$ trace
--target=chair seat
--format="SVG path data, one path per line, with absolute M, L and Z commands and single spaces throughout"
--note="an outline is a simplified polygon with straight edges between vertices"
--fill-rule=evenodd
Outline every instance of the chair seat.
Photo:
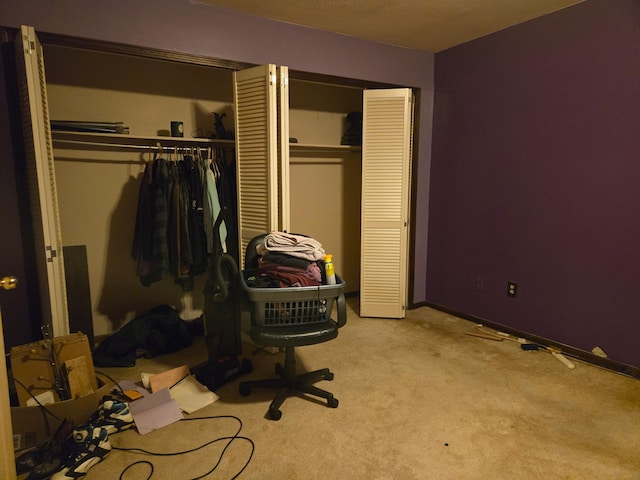
M 250 335 L 253 341 L 260 345 L 279 347 L 298 346 L 311 345 L 324 342 L 336 338 L 338 334 L 338 325 L 334 320 L 329 321 L 316 324 L 312 326 L 308 325 L 280 327 L 275 328 L 271 326 L 265 327 L 257 325 L 253 325 L 250 330 Z

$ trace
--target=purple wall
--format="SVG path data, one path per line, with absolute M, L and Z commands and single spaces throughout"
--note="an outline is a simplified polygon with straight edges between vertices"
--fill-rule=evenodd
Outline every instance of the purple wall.
M 427 281 L 427 301 L 589 351 L 597 344 L 614 360 L 640 367 L 640 120 L 640 2 L 633 0 L 587 0 L 586 2 L 437 54 L 435 68 L 435 95 Z M 505 294 L 509 280 L 518 282 L 518 297 L 510 298 Z
M 416 220 L 414 236 L 418 239 L 415 246 L 413 302 L 425 301 L 427 252 L 427 234 L 433 100 L 433 54 L 358 39 L 237 13 L 191 0 L 112 0 L 105 2 L 78 0 L 2 0 L 0 7 L 0 25 L 16 27 L 22 24 L 30 25 L 41 31 L 189 53 L 256 64 L 272 63 L 289 66 L 291 69 L 422 88 L 421 121 L 419 133 L 419 164 L 415 173 L 419 186 L 416 199 L 421 214 Z

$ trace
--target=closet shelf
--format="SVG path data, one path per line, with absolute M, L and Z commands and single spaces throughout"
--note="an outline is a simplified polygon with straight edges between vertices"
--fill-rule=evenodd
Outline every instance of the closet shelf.
M 290 152 L 331 152 L 340 153 L 361 152 L 361 146 L 339 145 L 324 145 L 312 144 L 290 143 Z
M 235 144 L 234 140 L 224 140 L 204 138 L 171 137 L 165 136 L 143 136 L 122 134 L 57 131 L 53 130 L 52 133 L 53 142 L 61 146 L 68 145 L 83 145 L 97 147 L 102 147 L 106 149 L 129 149 L 133 148 L 140 149 L 164 147 L 162 148 L 185 147 L 233 146 Z

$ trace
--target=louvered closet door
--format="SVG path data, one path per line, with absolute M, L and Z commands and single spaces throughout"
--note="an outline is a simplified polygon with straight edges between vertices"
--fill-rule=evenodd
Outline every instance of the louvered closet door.
M 24 139 L 29 181 L 30 204 L 33 223 L 34 236 L 43 319 L 43 325 L 51 325 L 54 337 L 69 334 L 65 277 L 55 175 L 53 151 L 48 108 L 44 60 L 42 47 L 37 38 L 33 27 L 21 26 L 20 35 L 16 40 L 16 54 L 20 87 Z
M 234 72 L 234 97 L 236 112 L 236 141 L 240 261 L 243 266 L 246 245 L 257 235 L 281 229 L 288 229 L 288 81 L 280 76 L 288 74 L 286 67 L 277 68 L 272 64 Z M 286 100 L 287 109 L 286 122 L 279 121 L 278 104 L 282 105 Z
M 388 90 L 364 90 L 363 95 L 363 135 L 362 158 L 361 257 L 360 316 L 367 317 L 404 318 L 407 295 L 408 238 L 412 115 L 412 97 L 410 89 L 392 89 Z
M 278 114 L 277 120 L 278 122 L 278 192 L 278 230 L 283 231 L 289 231 L 290 227 L 290 184 L 289 161 L 289 92 L 288 67 L 282 66 L 277 68 L 278 88 L 277 104 Z

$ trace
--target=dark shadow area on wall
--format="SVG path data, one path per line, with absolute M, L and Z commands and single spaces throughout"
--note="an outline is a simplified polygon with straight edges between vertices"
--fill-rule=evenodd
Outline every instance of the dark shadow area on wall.
M 290 97 L 290 108 L 310 111 L 331 112 L 331 111 L 341 113 L 351 111 L 362 111 L 362 101 L 360 96 L 359 100 L 353 100 L 358 97 L 354 97 L 353 92 L 340 85 L 321 84 L 297 80 L 291 80 L 289 85 Z M 327 98 L 331 98 L 331 102 L 326 101 Z
M 223 139 L 229 139 L 233 138 L 235 126 L 234 125 L 234 113 L 233 106 L 230 104 L 225 107 L 215 112 L 210 111 L 203 106 L 200 102 L 194 101 L 192 103 L 194 114 L 196 130 L 191 132 L 185 132 L 185 136 L 190 137 L 199 137 Z M 222 116 L 222 124 L 227 133 L 228 137 L 221 137 L 219 133 L 216 129 L 214 112 Z
M 182 303 L 183 291 L 179 286 L 164 280 L 146 287 L 142 285 L 136 274 L 136 263 L 132 255 L 133 235 L 136 217 L 136 209 L 142 175 L 136 177 L 131 176 L 123 186 L 119 201 L 109 220 L 109 238 L 107 243 L 106 264 L 103 288 L 99 295 L 98 311 L 108 317 L 112 324 L 113 331 L 118 330 L 126 320 L 155 306 L 162 304 L 168 304 L 180 310 Z
M 362 171 L 361 154 L 348 154 L 342 162 L 342 182 L 344 211 L 342 215 L 343 223 L 342 245 L 344 258 L 342 259 L 344 272 L 353 272 L 356 278 L 350 279 L 344 291 L 351 293 L 359 293 L 360 285 L 361 241 L 361 197 Z

